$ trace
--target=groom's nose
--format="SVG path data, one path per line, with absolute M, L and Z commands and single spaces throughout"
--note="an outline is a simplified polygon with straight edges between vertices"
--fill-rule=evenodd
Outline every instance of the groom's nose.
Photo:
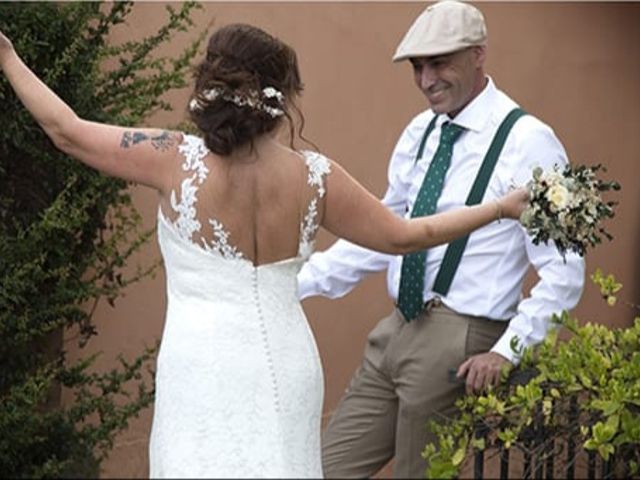
M 438 78 L 437 74 L 435 69 L 427 63 L 423 63 L 414 67 L 414 71 L 416 83 L 421 90 L 427 90 L 437 82 Z

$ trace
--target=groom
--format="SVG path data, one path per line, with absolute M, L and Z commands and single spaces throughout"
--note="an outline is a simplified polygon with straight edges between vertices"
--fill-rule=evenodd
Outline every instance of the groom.
M 464 239 L 414 255 L 395 257 L 379 254 L 340 240 L 327 251 L 313 255 L 299 275 L 300 298 L 319 295 L 335 298 L 347 294 L 369 273 L 387 269 L 388 291 L 398 307 L 368 335 L 363 361 L 333 416 L 323 437 L 323 466 L 327 478 L 371 477 L 393 457 L 395 478 L 423 477 L 427 465 L 420 455 L 426 444 L 436 439 L 427 428 L 428 421 L 455 414 L 454 401 L 466 392 L 478 391 L 499 380 L 501 370 L 519 362 L 509 343 L 515 338 L 522 347 L 541 342 L 550 327 L 551 314 L 574 307 L 580 298 L 584 277 L 584 260 L 568 255 L 566 264 L 553 246 L 533 245 L 517 221 L 499 220 Z M 398 46 L 393 61 L 410 63 L 415 83 L 431 106 L 411 120 L 398 140 L 390 161 L 385 204 L 401 217 L 427 215 L 497 198 L 514 185 L 525 184 L 536 165 L 546 169 L 567 164 L 565 150 L 549 126 L 517 108 L 517 104 L 496 86 L 484 69 L 487 34 L 482 12 L 467 3 L 448 0 L 431 5 L 416 19 Z M 530 264 L 536 269 L 539 279 L 527 298 L 523 298 L 523 282 Z

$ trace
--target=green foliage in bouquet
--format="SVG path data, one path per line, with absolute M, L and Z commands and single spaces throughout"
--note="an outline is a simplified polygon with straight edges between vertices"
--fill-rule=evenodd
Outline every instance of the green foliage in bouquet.
M 0 77 L 0 199 L 0 471 L 6 478 L 96 476 L 99 462 L 107 455 L 116 434 L 127 426 L 128 421 L 151 403 L 154 389 L 145 384 L 143 375 L 153 361 L 156 346 L 149 347 L 130 363 L 120 358 L 120 367 L 102 374 L 90 371 L 94 356 L 71 365 L 65 358 L 63 331 L 71 331 L 82 346 L 96 333 L 91 316 L 100 298 L 112 304 L 126 286 L 152 273 L 157 263 L 125 276 L 124 265 L 154 232 L 141 231 L 140 217 L 132 205 L 126 182 L 106 177 L 59 152 L 25 110 L 4 78 Z M 188 85 L 185 77 L 202 40 L 202 35 L 174 59 L 159 56 L 155 50 L 179 32 L 192 25 L 190 17 L 197 4 L 185 1 L 177 9 L 167 8 L 168 19 L 155 35 L 115 46 L 107 45 L 107 37 L 114 26 L 123 23 L 132 9 L 132 2 L 0 3 L 0 25 L 26 63 L 84 119 L 134 126 L 154 111 L 172 109 L 162 98 L 162 93 Z M 64 409 L 59 402 L 61 389 L 67 389 L 74 403 Z
M 484 394 L 464 397 L 457 402 L 460 417 L 441 422 L 432 422 L 430 426 L 437 436 L 437 444 L 428 444 L 422 455 L 429 463 L 427 478 L 453 478 L 459 475 L 465 458 L 476 451 L 496 455 L 500 448 L 541 457 L 543 462 L 547 454 L 562 452 L 565 462 L 575 462 L 583 450 L 595 452 L 602 460 L 611 462 L 614 454 L 616 461 L 610 466 L 617 478 L 625 478 L 617 470 L 627 468 L 627 475 L 638 475 L 640 460 L 640 317 L 636 318 L 633 326 L 623 329 L 588 323 L 581 327 L 565 311 L 554 320 L 572 334 L 568 341 L 558 341 L 556 329 L 537 348 L 521 350 L 522 359 L 520 367 L 505 375 L 500 385 Z M 610 299 L 621 287 L 611 275 L 604 276 L 599 271 L 591 277 L 600 288 L 604 298 Z M 567 442 L 573 440 L 578 447 L 573 458 L 566 459 Z M 524 473 L 534 477 L 531 471 Z M 556 455 L 556 462 L 562 457 Z
M 614 207 L 618 202 L 603 200 L 602 193 L 611 190 L 619 190 L 620 186 L 617 182 L 600 180 L 597 176 L 597 172 L 604 169 L 600 164 L 590 167 L 583 165 L 567 165 L 561 172 L 557 169 L 546 173 L 540 168 L 534 169 L 532 179 L 528 184 L 530 195 L 530 205 L 522 214 L 520 220 L 532 237 L 534 244 L 553 242 L 564 258 L 568 250 L 583 256 L 588 248 L 601 243 L 603 236 L 611 241 L 612 237 L 601 224 L 604 219 L 614 217 Z

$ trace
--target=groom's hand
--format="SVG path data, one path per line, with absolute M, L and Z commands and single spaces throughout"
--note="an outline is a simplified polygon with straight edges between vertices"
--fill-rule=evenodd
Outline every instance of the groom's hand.
M 466 377 L 466 390 L 467 394 L 480 392 L 488 386 L 498 384 L 503 370 L 508 370 L 514 366 L 509 360 L 497 353 L 493 352 L 487 352 L 472 356 L 462 363 L 458 369 L 456 375 L 459 378 Z

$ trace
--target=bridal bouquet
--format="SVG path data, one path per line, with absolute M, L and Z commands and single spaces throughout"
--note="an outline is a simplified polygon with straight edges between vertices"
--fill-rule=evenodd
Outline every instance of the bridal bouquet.
M 582 256 L 585 254 L 587 247 L 600 243 L 603 236 L 611 241 L 612 237 L 601 225 L 603 220 L 614 216 L 613 207 L 618 203 L 613 201 L 605 202 L 601 196 L 602 191 L 619 190 L 621 186 L 616 182 L 602 181 L 596 177 L 596 171 L 605 169 L 600 165 L 589 167 L 582 165 L 574 166 L 568 165 L 562 170 L 557 168 L 545 173 L 540 167 L 533 170 L 533 178 L 527 184 L 530 195 L 530 203 L 521 216 L 520 221 L 533 238 L 533 243 L 537 245 L 541 242 L 547 243 L 552 240 L 564 259 L 567 251 L 572 251 Z

